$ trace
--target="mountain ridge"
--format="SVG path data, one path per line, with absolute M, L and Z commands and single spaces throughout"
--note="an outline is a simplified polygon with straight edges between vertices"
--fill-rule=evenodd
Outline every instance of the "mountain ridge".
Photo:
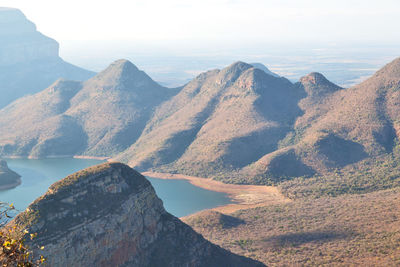
M 357 180 L 356 175 L 366 172 L 367 165 L 372 165 L 378 172 L 388 172 L 387 166 L 372 163 L 376 160 L 394 162 L 400 128 L 398 107 L 400 76 L 400 59 L 395 59 L 363 83 L 346 89 L 335 85 L 319 73 L 310 73 L 294 84 L 285 78 L 273 76 L 244 62 L 236 62 L 220 70 L 212 70 L 202 73 L 182 88 L 168 89 L 158 85 L 131 63 L 125 60 L 119 60 L 93 78 L 83 83 L 72 83 L 80 88 L 77 93 L 72 88 L 70 104 L 65 107 L 57 102 L 54 111 L 47 111 L 54 106 L 49 101 L 35 106 L 33 99 L 45 99 L 45 95 L 67 83 L 62 81 L 39 94 L 21 99 L 0 111 L 0 128 L 5 129 L 0 136 L 0 155 L 43 157 L 53 150 L 62 155 L 62 147 L 68 145 L 68 155 L 82 154 L 86 156 L 112 157 L 142 171 L 169 172 L 216 179 L 230 183 L 265 184 L 277 184 L 283 186 L 304 186 L 304 178 L 315 187 L 325 179 L 333 179 L 336 171 L 340 170 L 347 184 L 358 183 L 359 190 L 369 190 L 368 180 Z M 32 138 L 25 139 L 17 137 L 25 133 L 14 122 L 27 122 L 38 121 L 32 128 Z M 391 187 L 397 184 L 397 179 L 381 181 L 379 186 Z M 338 181 L 330 183 L 330 190 L 340 191 Z M 30 107 L 21 113 L 15 112 L 21 106 Z M 25 116 L 22 120 L 22 113 L 32 114 L 36 119 Z M 54 102 L 58 98 L 49 98 Z M 7 135 L 7 129 L 13 129 Z
M 130 62 L 120 60 L 94 77 L 84 82 L 67 81 L 62 79 L 57 81 L 48 88 L 41 92 L 18 100 L 1 110 L 0 127 L 4 129 L 0 143 L 1 154 L 7 156 L 9 151 L 14 151 L 16 156 L 35 157 L 85 154 L 98 153 L 94 155 L 108 156 L 121 150 L 141 131 L 140 124 L 144 125 L 151 114 L 153 107 L 174 94 L 174 89 L 168 89 L 160 86 Z M 27 124 L 32 126 L 26 128 Z M 23 131 L 16 130 L 24 128 Z M 63 148 L 66 145 L 68 149 Z

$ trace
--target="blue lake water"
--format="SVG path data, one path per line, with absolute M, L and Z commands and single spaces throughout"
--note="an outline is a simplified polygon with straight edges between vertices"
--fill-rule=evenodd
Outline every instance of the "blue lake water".
M 40 196 L 45 193 L 50 185 L 68 175 L 85 168 L 101 163 L 99 160 L 83 159 L 64 158 L 62 159 L 43 159 L 39 160 L 29 159 L 7 159 L 9 167 L 21 175 L 22 184 L 14 189 L 0 191 L 0 201 L 11 203 L 15 205 L 17 209 L 22 211 L 33 201 Z M 166 210 L 177 217 L 181 217 L 202 210 L 232 203 L 226 194 L 207 190 L 194 186 L 187 181 L 183 180 L 167 180 L 148 178 L 152 184 L 156 191 L 158 196 L 162 199 Z

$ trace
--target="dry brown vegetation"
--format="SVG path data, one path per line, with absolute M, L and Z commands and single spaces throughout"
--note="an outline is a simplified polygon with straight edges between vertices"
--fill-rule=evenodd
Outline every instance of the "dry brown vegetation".
M 239 211 L 228 215 L 208 211 L 182 218 L 187 223 L 209 240 L 233 252 L 260 260 L 268 266 L 318 266 L 322 265 L 333 266 L 400 266 L 400 189 L 392 189 L 372 193 L 357 195 L 344 195 L 334 198 L 326 197 L 315 200 L 299 200 L 289 203 Z

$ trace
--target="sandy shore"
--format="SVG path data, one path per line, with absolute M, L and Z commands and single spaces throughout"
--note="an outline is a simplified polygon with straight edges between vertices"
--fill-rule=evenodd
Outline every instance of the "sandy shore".
M 227 214 L 234 212 L 238 210 L 258 207 L 288 202 L 291 200 L 284 197 L 275 186 L 242 185 L 227 184 L 207 178 L 203 178 L 177 174 L 147 172 L 143 172 L 142 174 L 153 178 L 164 179 L 177 179 L 188 180 L 191 184 L 209 190 L 226 193 L 232 199 L 234 203 L 214 208 L 212 210 Z
M 74 155 L 73 158 L 80 159 L 89 159 L 102 160 L 106 160 L 108 161 L 112 158 L 108 157 L 102 157 L 90 156 L 78 155 Z

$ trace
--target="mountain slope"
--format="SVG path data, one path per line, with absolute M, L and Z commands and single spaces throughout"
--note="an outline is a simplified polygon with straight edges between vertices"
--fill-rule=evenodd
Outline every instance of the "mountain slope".
M 400 131 L 399 110 L 400 59 L 396 59 L 363 83 L 348 89 L 344 89 L 328 81 L 321 73 L 310 73 L 294 85 L 285 78 L 272 76 L 246 63 L 238 62 L 221 70 L 212 70 L 201 74 L 177 92 L 160 86 L 129 62 L 122 60 L 115 62 L 106 70 L 84 83 L 59 81 L 41 93 L 23 98 L 0 110 L 0 156 L 24 156 L 39 157 L 68 155 L 111 156 L 141 170 L 179 173 L 203 177 L 209 177 L 232 183 L 271 184 L 280 184 L 287 194 L 316 194 L 371 191 L 375 188 L 388 188 L 400 184 L 400 179 L 395 174 L 400 173 L 398 136 Z
M 140 134 L 152 112 L 154 107 L 172 95 L 175 91 L 160 86 L 149 78 L 145 73 L 139 70 L 131 63 L 125 60 L 120 60 L 113 63 L 105 70 L 86 82 L 78 82 L 59 80 L 45 90 L 34 95 L 25 97 L 16 101 L 0 111 L 0 154 L 4 156 L 28 156 L 33 157 L 66 156 L 81 154 L 96 156 L 110 156 L 127 148 Z
M 77 172 L 52 185 L 46 193 L 35 201 L 22 213 L 18 215 L 12 223 L 19 229 L 25 229 L 31 233 L 37 233 L 37 238 L 27 243 L 36 250 L 34 255 L 44 254 L 48 266 L 183 266 L 265 266 L 259 262 L 233 254 L 207 241 L 188 226 L 164 210 L 162 202 L 157 196 L 149 181 L 137 172 L 125 165 L 118 163 L 106 163 Z M 35 249 L 44 245 L 44 250 Z
M 20 10 L 11 8 L 0 8 L 0 37 L 1 41 L 0 46 L 0 109 L 20 97 L 30 94 L 36 93 L 47 87 L 56 80 L 60 78 L 79 80 L 85 80 L 93 76 L 94 73 L 72 65 L 62 60 L 59 56 L 59 44 L 54 40 L 45 36 L 36 30 L 36 26 L 26 18 Z
M 245 63 L 237 62 L 222 70 L 216 70 L 203 73 L 183 88 L 179 94 L 159 107 L 137 142 L 117 158 L 127 161 L 133 166 L 142 169 L 161 166 L 198 175 L 211 175 L 223 170 L 234 170 L 242 167 L 252 162 L 261 156 L 276 149 L 277 142 L 289 131 L 300 111 L 296 104 L 300 98 L 301 93 L 287 79 L 274 77 Z

